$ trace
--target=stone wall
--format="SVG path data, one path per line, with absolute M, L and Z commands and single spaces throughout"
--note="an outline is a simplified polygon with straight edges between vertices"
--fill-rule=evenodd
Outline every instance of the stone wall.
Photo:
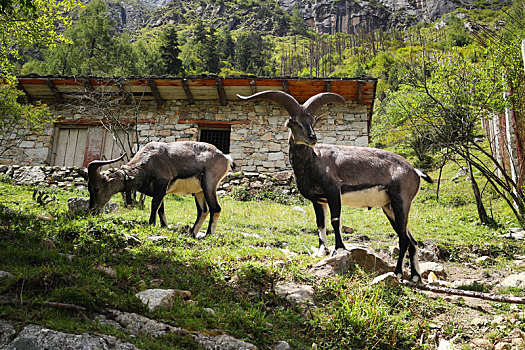
M 87 184 L 85 180 L 78 172 L 78 168 L 74 167 L 40 166 L 0 165 L 0 175 L 9 177 L 14 184 L 51 188 L 87 190 Z M 220 184 L 218 190 L 219 196 L 238 190 L 244 191 L 244 197 L 253 197 L 256 193 L 263 192 L 274 192 L 287 195 L 292 194 L 297 194 L 297 189 L 295 185 L 293 174 L 291 171 L 282 171 L 269 174 L 254 172 L 229 172 Z
M 249 102 L 243 101 L 229 101 L 228 105 L 222 106 L 218 101 L 198 100 L 193 106 L 182 100 L 172 100 L 159 107 L 153 102 L 143 103 L 136 116 L 141 121 L 137 126 L 137 134 L 134 141 L 142 145 L 150 141 L 162 141 L 167 142 L 199 139 L 199 123 L 203 121 L 225 123 L 231 123 L 230 152 L 239 170 L 247 172 L 271 173 L 290 169 L 287 153 L 288 145 L 288 129 L 283 125 L 288 117 L 287 111 L 275 104 L 264 101 Z M 53 165 L 53 143 L 57 140 L 58 127 L 86 121 L 97 121 L 98 116 L 89 114 L 89 109 L 84 106 L 53 106 L 55 114 L 61 116 L 60 122 L 47 128 L 43 135 L 33 135 L 23 141 L 19 147 L 2 155 L 0 164 L 35 165 Z M 318 114 L 327 114 L 327 117 L 316 130 L 319 141 L 325 143 L 368 146 L 367 113 L 365 106 L 349 103 L 344 106 L 334 105 L 324 106 Z

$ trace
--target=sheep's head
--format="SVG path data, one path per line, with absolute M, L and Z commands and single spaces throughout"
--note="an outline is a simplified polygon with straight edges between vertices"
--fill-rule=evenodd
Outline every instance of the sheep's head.
M 80 174 L 87 180 L 88 190 L 90 195 L 89 208 L 91 211 L 97 214 L 101 212 L 107 203 L 115 193 L 119 192 L 124 190 L 123 178 L 120 178 L 117 173 L 109 174 L 100 174 L 99 167 L 120 161 L 125 155 L 124 153 L 123 155 L 116 159 L 104 161 L 98 160 L 93 161 L 88 164 L 87 171 L 81 171 Z
M 246 96 L 236 95 L 240 98 L 245 100 L 256 99 L 263 99 L 270 100 L 279 104 L 286 109 L 290 116 L 285 125 L 291 130 L 295 144 L 303 144 L 309 146 L 314 146 L 317 142 L 317 137 L 313 129 L 321 117 L 315 116 L 315 112 L 324 105 L 330 103 L 335 103 L 346 104 L 343 97 L 334 93 L 319 93 L 309 98 L 303 105 L 299 104 L 294 97 L 282 91 L 275 90 L 261 92 L 250 96 Z

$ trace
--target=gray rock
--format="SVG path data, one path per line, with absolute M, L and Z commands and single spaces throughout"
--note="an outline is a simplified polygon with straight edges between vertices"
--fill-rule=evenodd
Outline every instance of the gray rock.
M 81 197 L 70 197 L 68 200 L 68 209 L 71 213 L 75 214 L 89 211 L 89 198 Z M 105 207 L 104 211 L 107 213 L 114 212 L 118 209 L 118 204 L 114 202 L 108 202 Z
M 313 304 L 314 289 L 310 285 L 302 284 L 298 284 L 291 282 L 280 282 L 275 285 L 275 290 L 276 294 L 280 296 L 285 298 L 290 301 L 300 303 L 306 303 Z
M 445 279 L 446 277 L 447 276 L 443 266 L 437 263 L 433 262 L 424 262 L 419 264 L 420 269 L 420 273 L 422 277 L 423 278 L 427 278 L 430 273 L 431 272 L 432 272 L 437 276 L 442 279 Z
M 12 274 L 6 271 L 0 271 L 0 278 L 12 278 L 13 276 Z
M 500 236 L 506 238 L 514 239 L 518 241 L 522 241 L 525 240 L 525 230 L 521 229 L 510 229 L 509 232 L 502 235 Z
M 21 167 L 15 174 L 13 178 L 18 184 L 31 185 L 37 185 L 45 182 L 46 177 L 44 172 L 41 167 Z
M 504 287 L 525 288 L 525 272 L 522 272 L 518 274 L 514 274 L 507 277 L 502 281 L 500 282 L 499 286 Z
M 138 335 L 143 334 L 155 337 L 163 336 L 168 333 L 189 334 L 191 333 L 181 328 L 172 326 L 165 323 L 156 321 L 134 313 L 123 312 L 116 310 L 110 310 L 110 314 L 113 319 L 108 319 L 104 316 L 99 316 L 98 322 L 105 325 L 112 325 L 116 324 L 115 328 L 123 331 L 129 334 Z
M 3 346 L 8 344 L 10 340 L 14 338 L 16 334 L 15 327 L 14 329 L 13 325 L 6 321 L 0 319 L 0 349 L 3 349 Z
M 9 168 L 7 165 L 2 164 L 1 166 L 0 164 L 0 173 L 7 173 L 7 172 Z
M 203 308 L 205 309 L 202 309 L 211 315 L 215 315 L 215 311 L 211 308 Z
M 395 272 L 389 272 L 376 277 L 372 281 L 371 285 L 374 285 L 382 282 L 389 286 L 395 286 L 399 285 L 399 282 L 394 273 Z
M 221 350 L 225 349 L 234 350 L 253 350 L 257 348 L 254 345 L 234 338 L 228 335 L 223 334 L 219 331 L 209 331 L 205 334 L 197 332 L 190 332 L 181 328 L 153 320 L 137 314 L 133 313 L 122 312 L 117 310 L 110 310 L 109 315 L 114 319 L 109 319 L 102 315 L 97 316 L 97 321 L 101 324 L 106 325 L 110 325 L 129 334 L 135 335 L 144 334 L 154 337 L 158 337 L 170 333 L 174 333 L 183 336 L 190 336 L 200 345 L 205 349 L 214 350 Z
M 252 344 L 239 340 L 227 335 L 215 335 L 199 333 L 194 333 L 194 338 L 200 346 L 208 350 L 256 350 L 257 348 Z
M 36 325 L 29 325 L 20 332 L 15 339 L 10 342 L 4 349 L 9 350 L 21 349 L 28 350 L 61 349 L 105 350 L 136 350 L 140 349 L 130 343 L 126 343 L 121 341 L 116 337 L 100 334 L 81 334 L 81 335 L 65 333 L 52 330 Z
M 149 310 L 153 311 L 159 308 L 171 308 L 178 294 L 172 289 L 149 289 L 135 294 L 142 302 L 148 306 Z
M 87 212 L 89 209 L 89 198 L 79 197 L 72 197 L 68 199 L 68 210 L 72 213 Z
M 285 341 L 281 341 L 275 344 L 273 349 L 276 350 L 287 350 L 291 349 L 290 345 Z
M 142 245 L 142 241 L 137 237 L 133 235 L 125 234 L 124 233 L 124 237 L 127 243 L 127 245 L 132 246 L 137 246 Z
M 337 253 L 335 256 L 324 259 L 315 264 L 310 270 L 311 273 L 322 277 L 328 277 L 348 272 L 351 264 L 355 264 L 361 267 L 365 272 L 381 274 L 392 271 L 394 268 L 387 262 L 374 252 L 371 248 L 362 246 L 354 246 L 352 247 L 347 247 L 347 250 Z

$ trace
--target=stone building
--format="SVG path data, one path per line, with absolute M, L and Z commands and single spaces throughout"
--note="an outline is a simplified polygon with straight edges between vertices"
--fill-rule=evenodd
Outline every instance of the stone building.
M 171 141 L 194 140 L 206 141 L 216 145 L 226 153 L 230 153 L 238 166 L 242 171 L 273 172 L 290 169 L 287 155 L 288 141 L 288 131 L 284 124 L 288 116 L 285 109 L 274 103 L 263 101 L 244 101 L 237 98 L 236 94 L 247 95 L 266 90 L 281 90 L 289 93 L 302 103 L 317 93 L 329 91 L 342 95 L 347 101 L 346 105 L 326 105 L 319 112 L 327 115 L 326 120 L 316 129 L 320 142 L 328 143 L 367 146 L 368 142 L 370 123 L 376 84 L 376 80 L 372 78 L 338 79 L 273 78 L 196 76 L 183 78 L 165 77 L 138 77 L 116 78 L 39 76 L 31 75 L 19 77 L 19 88 L 26 92 L 29 100 L 41 100 L 49 105 L 56 117 L 56 123 L 48 126 L 42 135 L 30 135 L 17 147 L 5 152 L 0 160 L 1 164 L 72 166 L 85 166 L 93 159 L 111 159 L 125 152 L 131 154 L 149 141 Z

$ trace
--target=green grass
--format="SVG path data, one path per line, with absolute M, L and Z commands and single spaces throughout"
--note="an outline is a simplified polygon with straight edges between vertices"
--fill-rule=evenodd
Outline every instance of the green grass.
M 318 348 L 393 349 L 417 348 L 422 335 L 426 338 L 430 331 L 428 320 L 448 310 L 441 300 L 432 300 L 407 288 L 370 287 L 371 277 L 357 270 L 349 275 L 318 281 L 306 271 L 317 260 L 307 254 L 307 248 L 318 245 L 313 208 L 297 197 L 287 205 L 269 201 L 240 201 L 227 197 L 220 199 L 223 209 L 216 234 L 203 240 L 195 240 L 184 233 L 180 225 L 192 225 L 196 212 L 192 197 L 168 196 L 166 206 L 167 219 L 173 228 L 148 227 L 149 201 L 144 209 L 119 207 L 118 212 L 97 217 L 88 215 L 71 216 L 67 211 L 67 198 L 84 193 L 47 189 L 46 193 L 56 196 L 57 201 L 43 207 L 35 203 L 32 197 L 33 188 L 0 182 L 0 269 L 11 273 L 16 277 L 0 281 L 0 295 L 5 299 L 22 299 L 34 302 L 23 306 L 0 305 L 0 318 L 14 320 L 19 325 L 34 323 L 69 332 L 99 332 L 113 335 L 147 349 L 198 349 L 193 340 L 173 334 L 158 338 L 133 336 L 86 319 L 76 311 L 44 307 L 42 302 L 70 303 L 87 308 L 86 315 L 92 315 L 109 307 L 137 313 L 189 330 L 204 331 L 217 329 L 254 344 L 261 349 L 271 349 L 276 341 L 285 340 L 295 349 L 310 349 L 314 343 Z M 516 224 L 500 200 L 493 197 L 490 210 L 500 226 L 495 228 L 478 225 L 468 183 L 443 180 L 439 203 L 436 199 L 436 186 L 425 184 L 412 208 L 410 226 L 415 237 L 427 245 L 437 245 L 446 257 L 455 261 L 468 260 L 474 249 L 498 257 L 498 265 L 504 265 L 512 255 L 525 253 L 522 244 L 495 237 L 494 233 Z M 361 241 L 358 237 L 369 236 L 368 244 L 379 250 L 397 244 L 397 238 L 380 209 L 366 211 L 343 208 L 343 225 L 355 228 L 355 233 L 343 235 L 346 241 Z M 160 280 L 160 288 L 172 288 L 192 291 L 192 302 L 180 300 L 170 309 L 150 312 L 135 298 L 135 293 L 151 287 Z M 276 295 L 273 289 L 276 283 L 283 280 L 309 283 L 315 288 L 315 306 L 293 304 Z M 123 234 L 134 235 L 143 243 L 129 246 Z M 116 270 L 116 278 L 94 268 L 101 265 Z M 153 234 L 167 237 L 157 243 L 147 240 Z M 451 179 L 456 170 L 449 168 L 444 175 L 445 179 Z M 297 204 L 305 209 L 305 214 L 293 209 Z M 216 314 L 206 313 L 205 308 L 212 308 Z M 112 200 L 122 203 L 118 195 Z

